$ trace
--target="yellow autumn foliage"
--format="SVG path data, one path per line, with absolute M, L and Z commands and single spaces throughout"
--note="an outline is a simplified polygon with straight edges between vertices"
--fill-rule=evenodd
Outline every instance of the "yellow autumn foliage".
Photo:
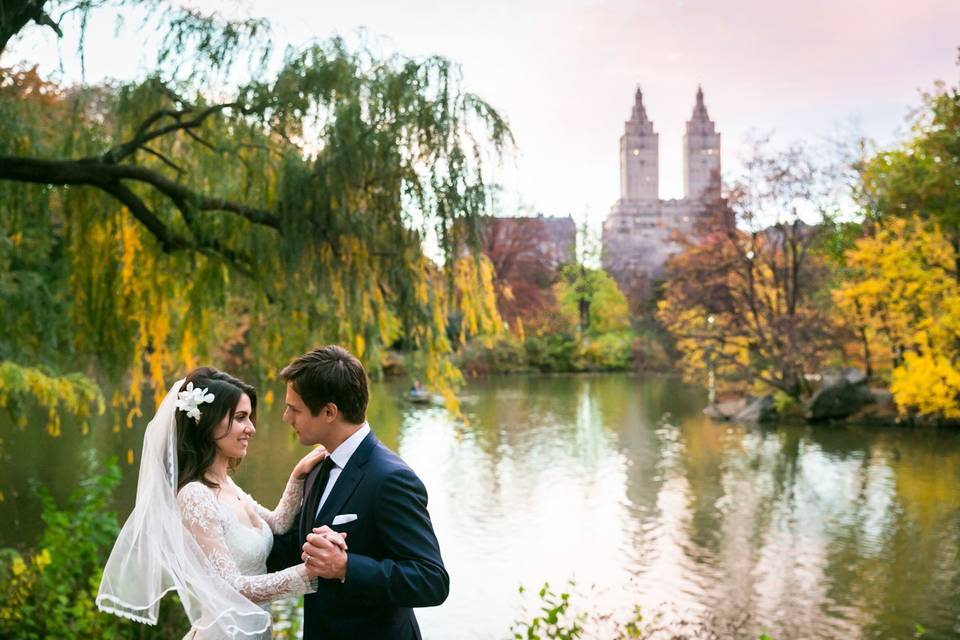
M 50 435 L 59 436 L 61 431 L 61 414 L 65 413 L 79 417 L 82 425 L 86 424 L 87 418 L 94 414 L 99 415 L 105 411 L 105 401 L 99 388 L 89 379 L 79 374 L 72 374 L 64 376 L 51 376 L 36 368 L 21 366 L 9 361 L 0 361 L 0 409 L 6 408 L 13 399 L 28 397 L 48 414 L 47 430 Z
M 960 285 L 956 271 L 957 258 L 954 248 L 937 223 L 916 217 L 892 218 L 883 222 L 872 236 L 861 238 L 846 254 L 846 262 L 853 274 L 833 295 L 838 309 L 863 329 L 872 354 L 875 373 L 888 378 L 895 401 L 901 410 L 933 418 L 959 419 L 960 413 Z

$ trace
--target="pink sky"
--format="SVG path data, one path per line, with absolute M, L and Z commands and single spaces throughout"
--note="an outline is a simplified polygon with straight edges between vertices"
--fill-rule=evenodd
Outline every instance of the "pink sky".
M 703 86 L 708 110 L 723 135 L 724 170 L 734 172 L 748 132 L 775 132 L 775 141 L 819 141 L 856 119 L 864 133 L 887 144 L 901 136 L 908 108 L 919 104 L 918 90 L 928 88 L 938 79 L 958 81 L 957 48 L 960 43 L 960 0 L 847 0 L 791 2 L 776 0 L 518 0 L 389 2 L 374 0 L 304 3 L 291 0 L 254 0 L 243 5 L 244 12 L 270 17 L 283 40 L 297 42 L 338 33 L 351 37 L 359 27 L 385 39 L 384 48 L 413 55 L 440 54 L 461 62 L 467 87 L 491 102 L 510 119 L 520 150 L 498 175 L 508 190 L 505 214 L 513 213 L 519 200 L 547 214 L 589 213 L 594 223 L 600 222 L 618 195 L 618 141 L 637 83 L 642 86 L 648 113 L 660 135 L 661 197 L 680 197 L 682 190 L 682 136 L 698 84 Z M 133 74 L 136 56 L 117 56 L 124 44 L 112 40 L 112 20 L 94 26 L 87 63 L 87 78 Z M 31 43 L 22 43 L 13 51 L 18 57 L 54 64 L 49 40 L 35 32 Z M 223 2 L 204 1 L 204 7 L 231 7 Z

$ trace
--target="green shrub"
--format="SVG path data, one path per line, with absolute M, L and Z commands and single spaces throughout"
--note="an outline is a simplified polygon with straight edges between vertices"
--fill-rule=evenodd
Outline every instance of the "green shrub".
M 570 580 L 568 590 L 558 594 L 546 582 L 537 593 L 538 597 L 532 616 L 525 605 L 520 616 L 512 625 L 513 640 L 573 640 L 577 639 L 618 640 L 718 640 L 722 638 L 746 637 L 746 630 L 750 622 L 750 615 L 744 615 L 734 620 L 721 620 L 714 618 L 703 620 L 680 620 L 666 621 L 661 612 L 649 618 L 644 616 L 639 605 L 635 605 L 631 612 L 619 615 L 608 611 L 581 611 L 574 606 L 572 593 L 576 584 Z M 762 631 L 758 640 L 775 640 L 766 631 Z M 522 585 L 519 590 L 522 595 L 526 592 Z
M 458 366 L 470 375 L 478 375 L 496 373 L 515 373 L 525 371 L 529 369 L 523 347 L 519 340 L 510 335 L 506 335 L 495 338 L 483 336 L 471 340 L 462 348 L 457 360 Z
M 528 336 L 524 343 L 524 348 L 528 363 L 533 367 L 542 372 L 557 372 L 578 371 L 582 369 L 581 363 L 579 359 L 578 345 L 575 337 L 567 334 L 544 334 L 540 335 Z
M 548 639 L 569 640 L 583 637 L 584 625 L 588 617 L 583 613 L 573 613 L 570 608 L 570 594 L 566 592 L 556 594 L 550 587 L 549 583 L 545 583 L 538 593 L 540 601 L 536 614 L 530 619 L 516 621 L 513 626 L 514 640 L 544 640 Z M 522 595 L 526 591 L 521 585 L 519 591 Z
M 113 493 L 120 481 L 121 471 L 115 460 L 110 460 L 101 474 L 93 470 L 70 495 L 65 508 L 60 508 L 45 488 L 38 488 L 37 493 L 43 505 L 42 517 L 44 529 L 34 549 L 23 553 L 13 549 L 0 549 L 0 637 L 28 640 L 86 638 L 122 639 L 131 638 L 181 638 L 190 626 L 176 598 L 169 597 L 164 600 L 158 627 L 148 627 L 98 611 L 95 602 L 103 566 L 119 531 L 116 514 L 110 509 Z
M 566 333 L 548 333 L 528 335 L 522 342 L 511 334 L 495 337 L 483 336 L 474 338 L 461 348 L 457 363 L 467 373 L 472 375 L 539 371 L 544 373 L 591 371 L 618 371 L 628 369 L 634 362 L 634 335 L 632 331 L 624 330 L 590 335 L 580 340 L 577 336 Z
M 584 364 L 587 369 L 598 370 L 625 370 L 631 365 L 633 354 L 633 334 L 629 331 L 618 331 L 601 334 L 585 340 L 582 346 Z
M 783 416 L 797 412 L 801 409 L 800 405 L 796 399 L 782 391 L 778 390 L 773 397 L 775 407 L 779 416 Z

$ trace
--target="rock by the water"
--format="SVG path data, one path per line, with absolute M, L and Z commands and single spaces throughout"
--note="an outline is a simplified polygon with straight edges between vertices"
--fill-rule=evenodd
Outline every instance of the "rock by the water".
M 866 377 L 856 369 L 844 371 L 835 375 L 823 375 L 823 385 L 814 394 L 808 402 L 806 416 L 808 420 L 814 421 L 846 418 L 854 414 L 864 406 L 875 402 L 874 396 L 866 385 Z
M 854 368 L 848 368 L 843 370 L 843 377 L 852 384 L 857 385 L 866 384 L 867 380 L 866 372 L 860 369 Z
M 845 380 L 855 385 L 865 384 L 867 381 L 867 375 L 863 370 L 856 368 L 845 368 L 843 369 L 826 371 L 821 374 L 821 387 L 833 386 Z
M 715 403 L 707 406 L 703 411 L 706 416 L 712 419 L 720 421 L 729 421 L 739 414 L 746 407 L 747 403 L 744 398 L 736 398 L 738 399 L 729 400 Z
M 870 388 L 869 391 L 873 399 L 872 403 L 866 405 L 849 418 L 852 422 L 880 425 L 888 425 L 897 424 L 901 418 L 894 402 L 892 394 L 889 390 L 880 388 Z
M 890 390 L 881 388 L 870 388 L 870 392 L 873 398 L 873 402 L 881 406 L 895 408 L 892 392 Z
M 865 406 L 850 417 L 850 421 L 852 422 L 876 425 L 891 425 L 896 424 L 901 420 L 894 404 L 890 403 L 888 404 L 870 404 Z
M 778 414 L 773 397 L 769 395 L 764 395 L 754 400 L 733 418 L 738 422 L 749 423 L 753 424 L 771 422 L 778 420 Z

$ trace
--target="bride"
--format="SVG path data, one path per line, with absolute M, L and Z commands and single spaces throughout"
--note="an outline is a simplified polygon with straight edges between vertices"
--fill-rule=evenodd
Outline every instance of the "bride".
M 304 480 L 311 469 L 327 455 L 321 446 L 296 464 L 276 509 L 268 511 L 235 484 L 229 474 L 246 455 L 250 438 L 255 434 L 256 394 L 254 387 L 212 367 L 200 367 L 172 386 L 145 432 L 135 505 L 106 564 L 96 602 L 100 610 L 148 624 L 156 624 L 161 596 L 175 589 L 192 625 L 185 639 L 208 640 L 241 636 L 270 637 L 270 618 L 266 602 L 316 591 L 318 574 L 304 563 L 273 573 L 266 573 L 266 561 L 273 543 L 273 535 L 287 532 L 292 527 L 302 501 Z M 326 528 L 318 531 L 332 543 L 346 549 L 343 536 Z

